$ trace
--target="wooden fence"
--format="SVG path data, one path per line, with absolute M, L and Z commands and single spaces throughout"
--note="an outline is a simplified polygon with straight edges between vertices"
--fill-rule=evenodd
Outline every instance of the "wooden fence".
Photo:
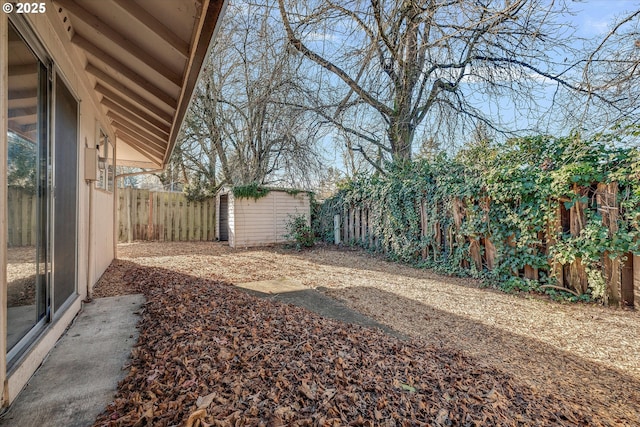
M 215 238 L 215 199 L 208 199 L 201 202 L 192 202 L 187 200 L 184 194 L 169 192 L 152 192 L 148 190 L 142 190 L 127 188 L 118 190 L 118 241 L 123 242 L 130 242 L 136 240 L 163 241 L 209 241 Z
M 30 246 L 35 246 L 36 240 L 35 228 L 37 205 L 36 195 L 31 192 L 19 189 L 8 188 L 8 223 L 7 244 L 9 247 Z
M 443 213 L 452 220 L 445 223 L 429 221 L 425 201 L 415 201 L 420 220 L 420 237 L 433 236 L 430 243 L 414 254 L 416 258 L 437 260 L 451 255 L 454 248 L 466 245 L 469 254 L 461 263 L 461 267 L 467 268 L 475 267 L 476 271 L 493 270 L 500 255 L 496 249 L 497 243 L 515 248 L 516 244 L 515 236 L 511 236 L 504 242 L 496 242 L 491 235 L 482 235 L 466 236 L 460 231 L 468 213 L 467 203 L 474 202 L 454 199 L 449 210 Z M 605 301 L 610 305 L 635 306 L 640 305 L 640 257 L 630 252 L 621 257 L 612 258 L 605 252 L 602 258 L 602 270 L 606 285 Z M 336 229 L 342 242 L 379 250 L 385 252 L 389 250 L 376 233 L 374 216 L 380 216 L 365 204 L 360 205 L 343 206 Z M 576 202 L 568 210 L 563 202 L 568 200 L 558 200 L 556 218 L 548 224 L 547 229 L 538 233 L 540 244 L 530 248 L 534 254 L 548 255 L 550 247 L 555 244 L 555 237 L 563 233 L 568 233 L 572 236 L 577 236 L 584 227 L 586 203 Z M 617 223 L 620 208 L 617 201 L 618 183 L 601 184 L 594 188 L 587 188 L 574 186 L 573 190 L 577 195 L 595 199 L 604 224 L 608 229 L 611 237 L 617 232 Z M 572 263 L 564 265 L 550 261 L 545 269 L 546 274 L 556 277 L 558 286 L 582 294 L 587 291 L 588 281 L 586 270 L 580 258 L 576 258 Z M 535 280 L 539 278 L 539 269 L 526 264 L 522 269 L 512 271 L 512 275 Z M 478 202 L 487 216 L 491 200 L 487 198 Z

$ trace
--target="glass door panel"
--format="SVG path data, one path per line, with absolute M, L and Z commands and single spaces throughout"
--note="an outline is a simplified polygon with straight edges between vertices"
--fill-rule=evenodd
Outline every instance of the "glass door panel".
M 8 180 L 7 291 L 7 347 L 10 354 L 16 350 L 38 323 L 44 320 L 48 311 L 47 280 L 47 212 L 49 187 L 47 173 L 49 159 L 47 137 L 47 69 L 37 58 L 11 24 L 8 33 L 9 43 L 8 86 L 8 153 L 7 176 Z
M 76 260 L 77 240 L 77 217 L 78 165 L 78 102 L 60 77 L 56 76 L 55 82 L 54 123 L 55 168 L 54 175 L 55 189 L 53 208 L 54 212 L 53 229 L 53 296 L 54 316 L 69 298 L 76 295 L 77 264 Z

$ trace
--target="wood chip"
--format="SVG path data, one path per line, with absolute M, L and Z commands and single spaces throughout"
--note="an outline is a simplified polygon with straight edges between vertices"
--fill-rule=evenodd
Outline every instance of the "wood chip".
M 137 244 L 121 246 L 120 254 L 128 258 L 115 261 L 96 289 L 96 296 L 132 292 L 144 292 L 148 300 L 142 313 L 139 342 L 133 352 L 130 374 L 120 384 L 117 398 L 97 420 L 95 425 L 135 425 L 153 406 L 153 419 L 143 421 L 149 425 L 185 425 L 191 415 L 200 409 L 198 398 L 216 393 L 204 416 L 193 422 L 205 425 L 393 425 L 444 423 L 454 425 L 637 425 L 640 415 L 640 341 L 632 336 L 640 327 L 639 314 L 583 305 L 563 305 L 480 289 L 472 281 L 441 276 L 389 262 L 363 252 L 322 247 L 299 253 L 276 247 L 236 251 L 217 243 L 175 244 Z M 328 320 L 299 308 L 254 298 L 237 290 L 227 282 L 269 280 L 290 276 L 310 287 L 323 287 L 327 293 L 343 299 L 348 305 L 416 339 L 402 342 L 377 331 Z

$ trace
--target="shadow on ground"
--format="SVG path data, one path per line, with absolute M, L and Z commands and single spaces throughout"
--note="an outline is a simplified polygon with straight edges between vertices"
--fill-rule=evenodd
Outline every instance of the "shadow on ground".
M 357 300 L 365 295 L 385 301 L 388 306 L 385 312 L 403 318 L 405 325 L 425 325 L 419 337 L 428 343 L 456 349 L 470 356 L 482 365 L 494 367 L 527 384 L 535 391 L 566 397 L 584 407 L 592 410 L 596 419 L 603 418 L 616 420 L 624 425 L 640 425 L 640 381 L 628 374 L 579 357 L 538 340 L 511 333 L 500 328 L 488 326 L 474 319 L 466 318 L 377 288 L 367 287 L 356 287 L 336 290 L 325 290 L 328 294 L 346 301 L 351 306 L 357 306 Z M 387 319 L 380 313 L 365 313 L 384 324 Z
M 191 256 L 195 255 L 210 256 L 220 256 L 231 255 L 239 253 L 245 253 L 260 252 L 266 250 L 272 250 L 276 248 L 286 251 L 289 250 L 281 246 L 270 246 L 243 248 L 231 248 L 227 242 L 211 241 L 181 242 L 174 242 L 139 241 L 130 243 L 122 243 L 118 244 L 119 255 L 123 252 L 127 253 L 126 258 L 130 259 L 145 258 L 151 258 L 167 256 Z M 171 253 L 167 254 L 165 247 L 171 246 Z M 197 248 L 196 252 L 193 248 Z
M 248 291 L 263 298 L 276 300 L 301 306 L 326 316 L 354 323 L 377 327 L 386 324 L 404 324 L 420 330 L 419 339 L 430 345 L 459 350 L 472 357 L 475 362 L 507 373 L 518 382 L 530 387 L 533 395 L 547 395 L 562 396 L 568 402 L 592 413 L 596 420 L 601 420 L 604 425 L 640 425 L 640 380 L 629 374 L 586 359 L 571 352 L 539 340 L 484 323 L 478 319 L 441 310 L 434 306 L 373 287 L 355 286 L 338 289 L 322 289 L 324 296 L 313 290 L 274 293 Z M 384 311 L 369 312 L 370 307 L 358 305 L 358 300 L 365 297 L 377 299 L 384 304 Z M 319 260 L 318 264 L 336 263 L 347 268 L 360 268 L 361 266 L 348 265 L 335 256 L 335 261 Z M 134 261 L 117 261 L 123 271 L 138 266 Z M 140 285 L 123 280 L 119 286 L 133 286 L 132 292 L 142 292 Z M 363 316 L 334 301 L 329 296 L 344 300 L 347 306 L 362 311 Z M 313 252 L 297 255 L 310 262 L 314 262 Z M 427 275 L 437 278 L 436 274 L 415 271 L 422 279 Z M 399 328 L 398 333 L 415 336 L 410 331 Z M 196 276 L 184 275 L 186 281 Z M 384 268 L 376 271 L 388 273 Z M 371 316 L 376 322 L 369 320 L 366 316 Z M 393 321 L 386 316 L 394 316 Z M 630 336 L 638 331 L 630 331 Z
M 236 285 L 237 289 L 259 298 L 273 301 L 277 301 L 294 305 L 301 307 L 318 314 L 324 317 L 370 328 L 375 328 L 380 330 L 391 336 L 404 340 L 408 337 L 356 311 L 349 308 L 338 300 L 327 295 L 318 290 L 310 289 L 278 290 L 278 281 L 271 281 L 273 284 L 268 292 L 248 288 L 248 284 Z

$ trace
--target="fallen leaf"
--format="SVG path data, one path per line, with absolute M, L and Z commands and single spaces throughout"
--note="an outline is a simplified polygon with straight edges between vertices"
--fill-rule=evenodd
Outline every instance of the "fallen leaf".
M 185 427 L 193 427 L 196 420 L 202 419 L 206 414 L 206 410 L 202 409 L 200 409 L 195 411 L 189 416 L 185 425 Z
M 209 407 L 209 406 L 213 401 L 217 394 L 216 391 L 205 396 L 199 396 L 196 401 L 196 405 L 198 409 L 205 409 Z
M 316 399 L 316 391 L 312 389 L 309 385 L 307 381 L 303 380 L 302 383 L 299 388 L 299 391 L 309 399 L 314 400 Z

